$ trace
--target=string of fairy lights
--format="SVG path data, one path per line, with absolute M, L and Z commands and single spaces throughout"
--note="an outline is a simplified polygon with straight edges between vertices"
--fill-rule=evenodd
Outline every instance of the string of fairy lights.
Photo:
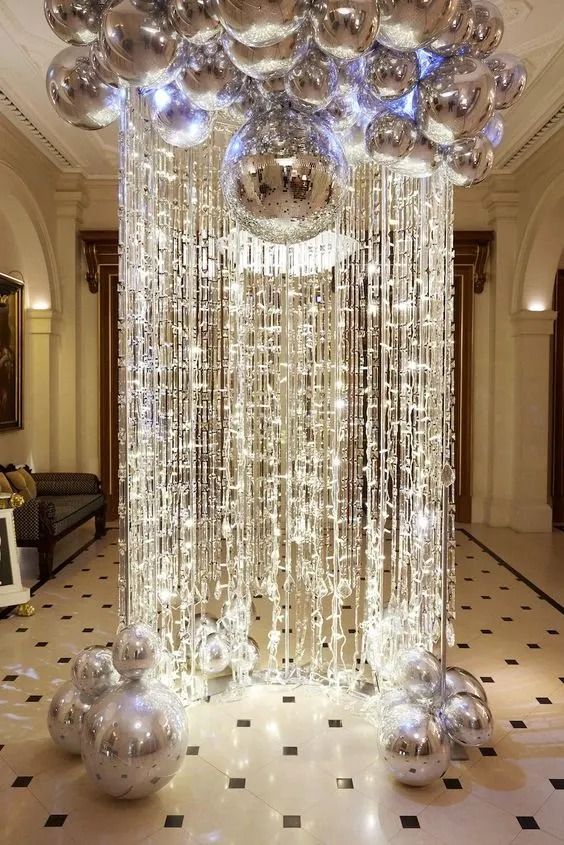
M 190 150 L 172 149 L 155 134 L 143 98 L 132 88 L 127 94 L 121 126 L 120 451 L 121 507 L 121 622 L 144 621 L 157 627 L 168 657 L 162 671 L 187 699 L 200 698 L 217 666 L 218 638 L 237 685 L 244 685 L 255 666 L 248 653 L 255 595 L 268 600 L 271 627 L 259 658 L 267 679 L 283 681 L 297 676 L 349 687 L 364 678 L 380 680 L 397 652 L 415 643 L 431 650 L 440 638 L 441 594 L 442 467 L 451 461 L 452 350 L 452 191 L 441 172 L 427 180 L 409 179 L 367 163 L 354 168 L 346 204 L 335 230 L 291 246 L 271 245 L 242 231 L 226 212 L 217 176 L 228 135 L 217 124 L 209 143 Z M 212 657 L 202 654 L 206 619 L 218 621 Z M 353 609 L 354 626 L 345 629 L 342 607 Z M 454 603 L 451 576 L 448 600 L 450 638 Z

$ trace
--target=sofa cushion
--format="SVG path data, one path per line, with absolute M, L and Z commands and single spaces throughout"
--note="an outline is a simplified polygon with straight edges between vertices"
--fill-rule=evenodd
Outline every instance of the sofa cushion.
M 8 493 L 10 494 L 14 492 L 12 487 L 6 476 L 3 472 L 0 472 L 0 493 Z
M 23 467 L 10 471 L 6 471 L 6 476 L 14 491 L 20 494 L 24 500 L 26 502 L 36 497 L 37 491 L 36 485 L 28 472 Z
M 52 503 L 55 509 L 54 534 L 57 536 L 63 533 L 77 523 L 82 521 L 95 514 L 105 502 L 105 497 L 101 494 L 92 494 L 90 495 L 48 496 L 41 496 L 40 500 Z

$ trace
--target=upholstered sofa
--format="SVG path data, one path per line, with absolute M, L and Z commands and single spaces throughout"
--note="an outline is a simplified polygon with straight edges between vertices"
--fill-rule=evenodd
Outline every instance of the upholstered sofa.
M 14 510 L 17 546 L 37 548 L 39 560 L 39 573 L 41 580 L 52 577 L 54 548 L 59 540 L 92 518 L 95 518 L 95 538 L 101 538 L 106 532 L 106 499 L 97 475 L 84 473 L 30 473 L 36 485 L 36 495 Z

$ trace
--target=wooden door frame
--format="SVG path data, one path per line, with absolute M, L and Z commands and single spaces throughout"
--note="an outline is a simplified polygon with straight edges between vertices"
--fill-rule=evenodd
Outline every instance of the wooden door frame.
M 117 291 L 119 271 L 119 247 L 117 231 L 105 230 L 85 230 L 80 235 L 83 245 L 87 268 L 86 280 L 91 292 L 99 295 L 99 409 L 100 478 L 107 500 L 107 521 L 115 521 L 118 517 L 118 406 L 117 402 L 118 384 L 116 367 L 118 335 L 117 306 Z
M 455 436 L 456 492 L 456 518 L 458 522 L 469 524 L 472 520 L 472 424 L 474 392 L 473 387 L 473 367 L 474 295 L 484 292 L 487 276 L 486 271 L 494 233 L 490 231 L 454 231 L 455 326 L 455 361 L 454 386 L 456 399 L 454 424 Z
M 551 443 L 551 491 L 553 519 L 554 524 L 560 526 L 564 525 L 564 270 L 559 270 L 556 277 L 554 290 L 553 309 L 557 314 L 554 326 L 551 383 L 552 422 Z

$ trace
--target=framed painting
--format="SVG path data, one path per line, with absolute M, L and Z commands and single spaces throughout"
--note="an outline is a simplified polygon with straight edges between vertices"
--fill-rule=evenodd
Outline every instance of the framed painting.
M 0 281 L 0 431 L 12 429 L 19 429 L 23 427 L 22 412 L 23 408 L 23 286 L 13 287 L 10 292 L 3 292 L 3 286 Z

